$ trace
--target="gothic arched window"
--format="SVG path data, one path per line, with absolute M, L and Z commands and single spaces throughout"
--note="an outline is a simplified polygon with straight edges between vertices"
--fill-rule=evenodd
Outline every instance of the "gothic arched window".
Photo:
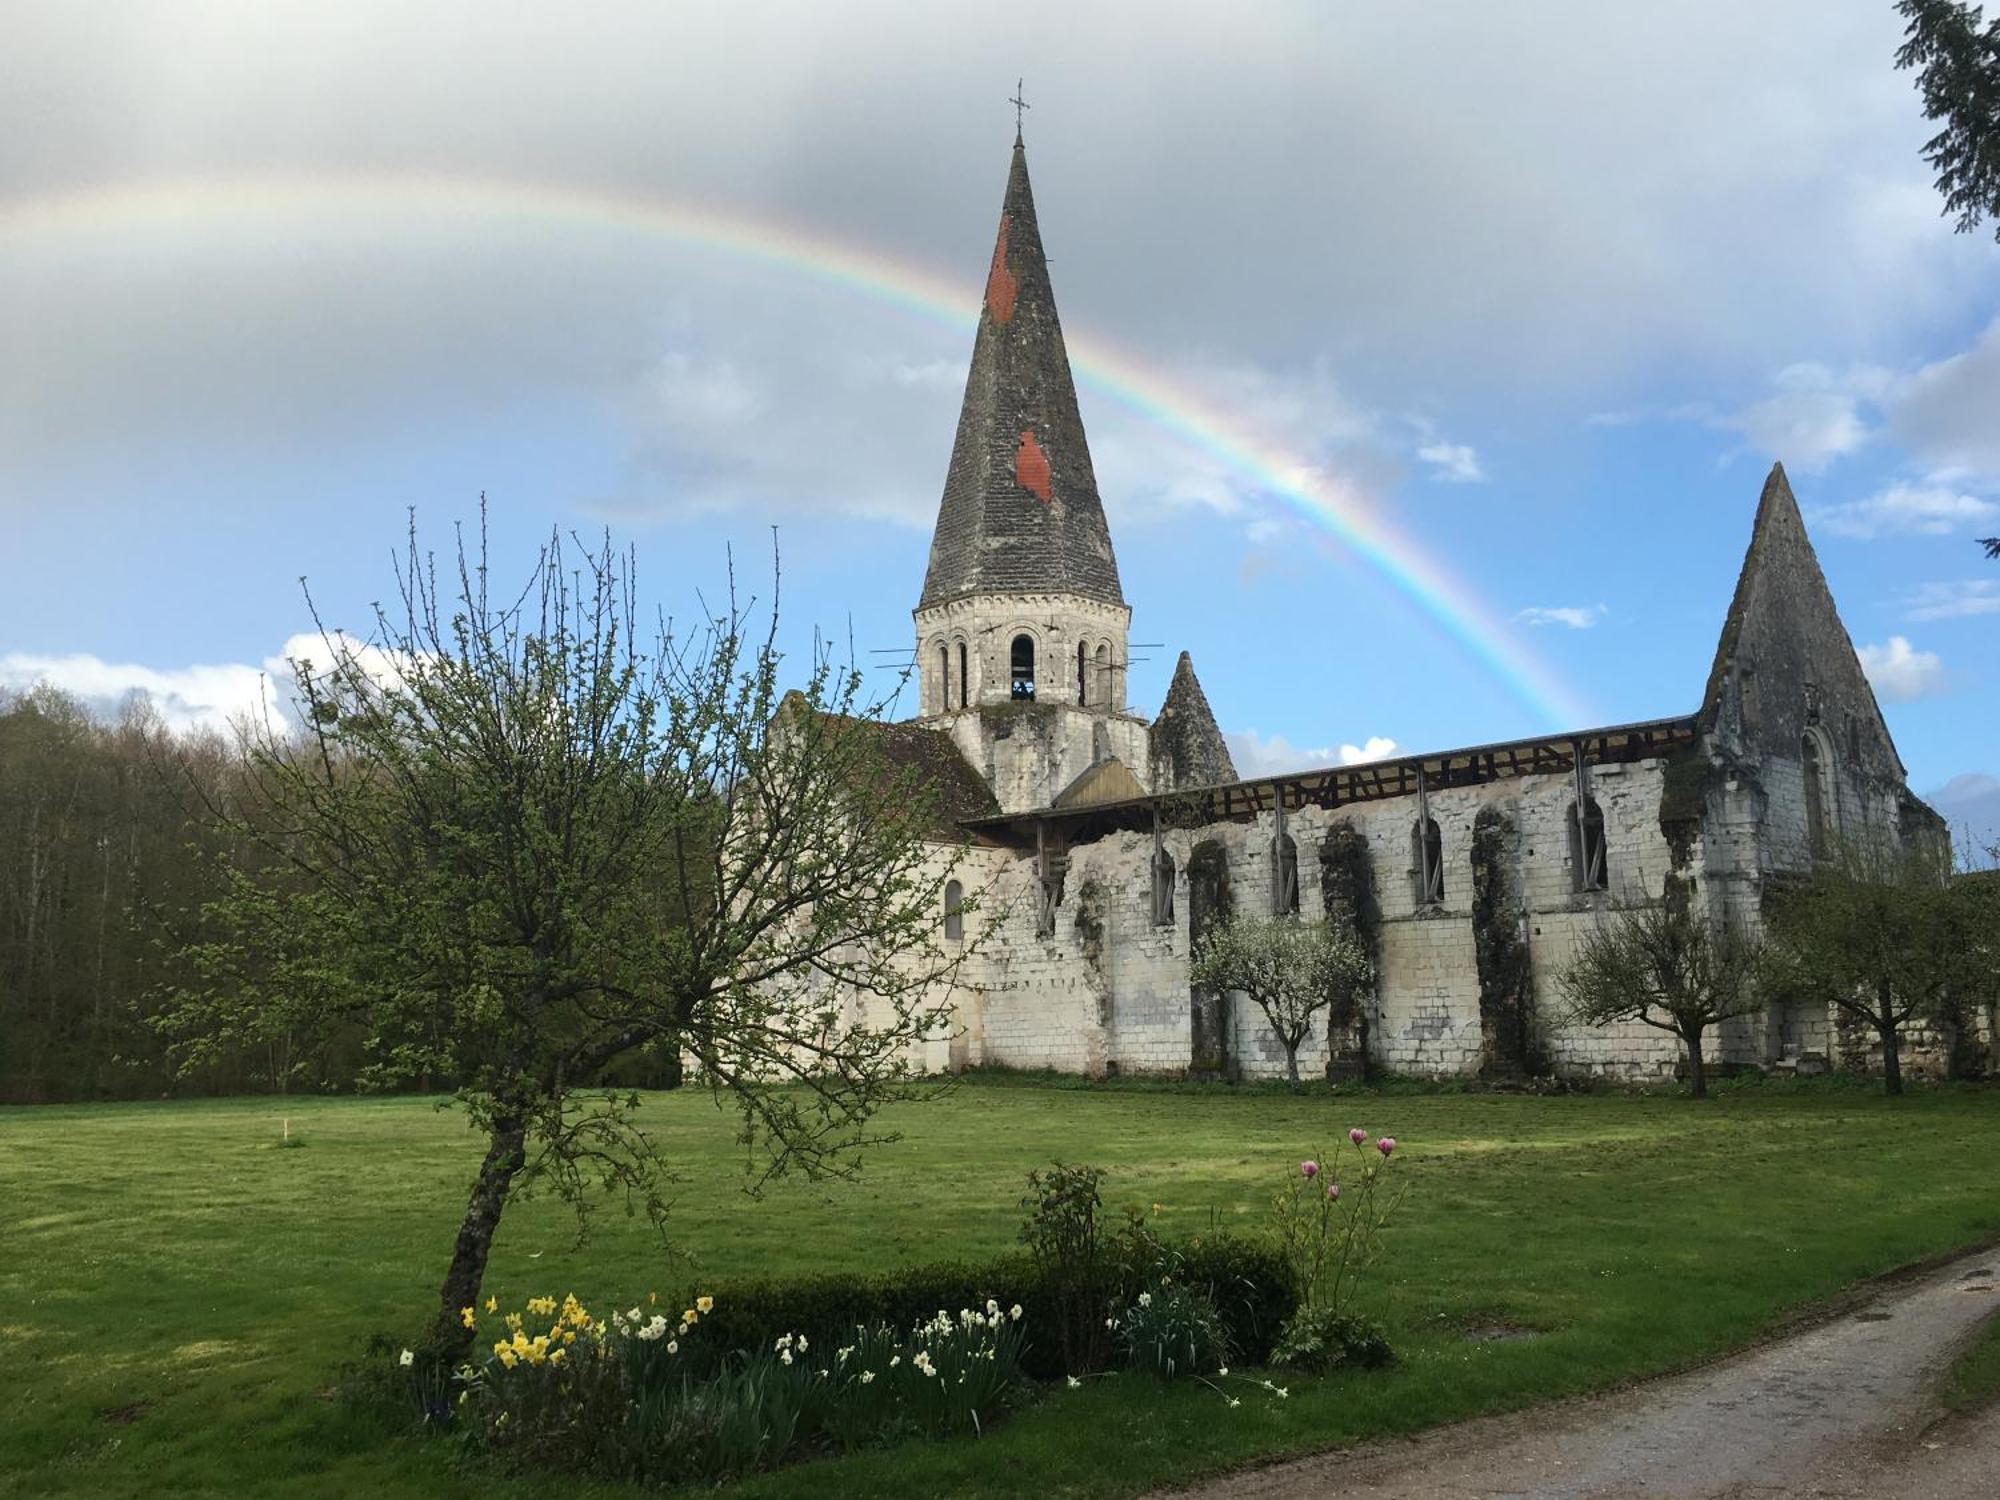
M 1110 703 L 1113 697 L 1110 684 L 1110 660 L 1108 643 L 1100 641 L 1095 650 L 1094 663 L 1097 700 L 1102 703 Z
M 1035 696 L 1035 642 L 1028 634 L 1020 634 L 1013 639 L 1010 652 L 1012 685 L 1011 696 L 1017 700 L 1032 700 Z
M 938 700 L 940 712 L 949 711 L 951 704 L 950 659 L 948 646 L 942 643 L 937 647 L 938 663 Z
M 962 883 L 954 879 L 947 882 L 944 889 L 943 935 L 948 940 L 961 940 L 964 934 L 963 891 Z
M 968 647 L 962 640 L 958 645 L 959 673 L 959 691 L 958 706 L 962 709 L 969 706 L 969 688 L 970 680 Z
M 1155 926 L 1172 926 L 1175 920 L 1174 903 L 1175 862 L 1171 854 L 1162 846 L 1152 859 L 1152 919 Z
M 1434 818 L 1422 817 L 1413 825 L 1411 838 L 1413 879 L 1416 904 L 1422 906 L 1442 904 L 1445 892 L 1440 829 Z
M 1086 670 L 1086 645 L 1079 640 L 1077 647 L 1077 681 L 1078 701 L 1079 705 L 1088 705 L 1089 697 Z
M 1608 855 L 1603 814 L 1594 799 L 1586 797 L 1580 806 L 1572 801 L 1568 810 L 1567 821 L 1574 889 L 1580 892 L 1605 891 L 1609 885 Z

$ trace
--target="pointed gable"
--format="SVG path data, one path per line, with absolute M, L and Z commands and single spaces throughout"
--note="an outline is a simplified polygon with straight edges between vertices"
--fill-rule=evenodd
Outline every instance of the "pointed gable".
M 1149 756 L 1154 794 L 1235 781 L 1236 772 L 1225 742 L 1194 671 L 1190 655 L 1182 651 L 1160 713 L 1149 731 Z
M 919 608 L 985 592 L 1068 593 L 1111 604 L 1124 604 L 1118 572 L 1089 454 L 1037 224 L 1023 148 L 1016 143 L 989 270 L 961 412 Z
M 1763 488 L 1749 544 L 1706 685 L 1701 712 L 1705 727 L 1743 746 L 1794 758 L 1808 727 L 1823 729 L 1837 753 L 1860 763 L 1853 768 L 1899 779 L 1904 772 L 1869 682 L 1838 613 L 1782 465 L 1774 465 Z

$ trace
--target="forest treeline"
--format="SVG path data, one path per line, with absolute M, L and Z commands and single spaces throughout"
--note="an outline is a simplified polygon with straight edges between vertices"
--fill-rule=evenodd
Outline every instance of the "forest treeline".
M 179 949 L 200 935 L 203 905 L 220 889 L 219 855 L 231 837 L 217 814 L 251 788 L 233 742 L 218 734 L 170 734 L 145 699 L 135 696 L 114 723 L 98 720 L 74 699 L 43 685 L 19 696 L 0 697 L 0 1102 L 48 1102 L 351 1087 L 361 1062 L 358 1045 L 318 1054 L 302 1079 L 282 1036 L 182 1077 L 156 1019 L 176 985 L 190 977 Z
M 263 822 L 251 804 L 261 786 L 231 736 L 170 731 L 143 695 L 135 695 L 112 722 L 100 719 L 74 698 L 44 684 L 22 694 L 0 693 L 0 1103 L 38 1103 L 260 1093 L 345 1092 L 361 1086 L 431 1092 L 453 1088 L 455 1079 L 430 1074 L 386 1075 L 362 1036 L 293 1035 L 267 1026 L 259 1041 L 184 1069 L 161 1022 L 179 989 L 200 982 L 186 948 L 209 939 L 204 910 L 223 891 L 228 867 L 255 870 L 269 860 L 239 829 Z M 679 1082 L 678 1060 L 650 1055 L 622 1063 L 599 1082 L 669 1088 Z

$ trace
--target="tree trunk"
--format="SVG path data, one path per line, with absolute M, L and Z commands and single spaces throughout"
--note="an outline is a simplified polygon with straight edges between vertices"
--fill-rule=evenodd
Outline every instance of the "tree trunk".
M 1904 1092 L 1900 1061 L 1899 1029 L 1894 1023 L 1878 1024 L 1883 1054 L 1883 1075 L 1886 1094 L 1893 1096 L 1900 1095 Z
M 1289 1083 L 1295 1089 L 1300 1085 L 1297 1057 L 1299 1043 L 1288 1040 L 1286 1044 Z
M 1690 1096 L 1694 1098 L 1707 1098 L 1708 1094 L 1702 1050 L 1703 1027 L 1696 1025 L 1683 1034 L 1689 1061 L 1689 1074 Z
M 472 1331 L 463 1325 L 462 1308 L 476 1306 L 491 1247 L 512 1182 L 525 1163 L 526 1113 L 519 1112 L 495 1116 L 488 1149 L 470 1196 L 467 1210 L 455 1243 L 452 1259 L 442 1286 L 440 1310 L 431 1335 L 430 1344 L 445 1364 L 457 1363 L 470 1347 Z

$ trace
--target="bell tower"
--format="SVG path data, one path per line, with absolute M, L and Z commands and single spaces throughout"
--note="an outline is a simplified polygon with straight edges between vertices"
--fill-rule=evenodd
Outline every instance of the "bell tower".
M 1016 137 L 959 420 L 915 623 L 922 718 L 950 731 L 1009 812 L 1051 806 L 1076 779 L 1101 761 L 1118 758 L 1143 786 L 1147 777 L 1147 725 L 1126 713 L 1129 620 L 1051 287 L 1022 144 Z

